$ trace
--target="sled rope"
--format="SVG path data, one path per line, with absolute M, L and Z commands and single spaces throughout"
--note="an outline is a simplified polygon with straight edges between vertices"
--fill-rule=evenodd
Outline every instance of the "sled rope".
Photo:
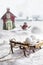
M 0 59 L 7 57 L 10 53 L 10 51 L 7 55 L 0 57 Z
M 19 58 L 23 57 L 23 55 L 18 57 L 8 59 L 0 60 L 0 62 L 2 62 L 14 60 L 21 59 Z

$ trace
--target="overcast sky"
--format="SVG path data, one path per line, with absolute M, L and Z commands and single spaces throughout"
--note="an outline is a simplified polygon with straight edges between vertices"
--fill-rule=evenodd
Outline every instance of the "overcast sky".
M 17 16 L 21 13 L 23 13 L 24 17 L 25 16 L 38 15 L 43 15 L 43 0 L 0 0 L 0 19 L 2 15 L 6 12 L 6 8 L 10 8 L 11 12 L 15 14 Z

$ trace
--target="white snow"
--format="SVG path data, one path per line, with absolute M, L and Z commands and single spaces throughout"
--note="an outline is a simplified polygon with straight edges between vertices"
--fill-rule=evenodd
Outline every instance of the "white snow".
M 33 45 L 36 44 L 37 41 L 43 40 L 43 30 L 39 27 L 41 26 L 38 27 L 37 25 L 37 28 L 40 28 L 35 31 L 37 32 L 37 30 L 40 30 L 40 34 L 38 31 L 38 33 L 32 33 L 32 31 L 30 30 L 32 30 L 34 26 L 30 26 L 32 27 L 26 30 L 22 30 L 20 27 L 16 27 L 15 29 L 7 31 L 8 30 L 0 30 L 0 58 L 2 58 L 2 57 L 7 55 L 8 56 L 4 58 L 2 59 L 0 59 L 0 61 L 2 61 L 6 59 L 11 59 L 11 60 L 3 62 L 0 62 L 1 65 L 13 65 L 11 64 L 15 65 L 43 65 L 43 46 L 41 50 L 34 52 L 36 53 L 31 53 L 29 56 L 25 57 L 23 55 L 22 49 L 21 51 L 19 48 L 15 48 L 14 50 L 14 54 L 12 54 L 10 53 L 9 55 L 8 54 L 10 51 L 10 47 L 9 43 L 10 39 L 11 39 L 15 38 L 17 42 L 18 41 L 23 42 L 27 39 L 26 38 L 30 39 L 27 41 L 30 41 Z M 40 24 L 41 23 L 37 24 L 40 25 Z M 20 56 L 20 57 L 19 58 L 19 56 Z M 18 58 L 17 59 L 17 57 L 18 57 Z M 11 62 L 12 62 L 13 63 L 11 63 Z
M 39 50 L 39 51 L 35 53 L 30 55 L 29 57 L 20 59 L 16 61 L 16 64 L 19 65 L 43 65 L 43 49 Z

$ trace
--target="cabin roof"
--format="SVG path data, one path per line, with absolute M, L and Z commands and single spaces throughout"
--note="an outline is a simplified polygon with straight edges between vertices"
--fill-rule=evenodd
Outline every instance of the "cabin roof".
M 7 18 L 6 19 L 6 14 L 9 13 L 10 13 L 10 17 L 13 22 L 14 22 L 14 20 L 16 16 L 15 15 L 11 13 L 9 9 L 7 9 L 7 11 L 1 18 L 1 20 L 2 18 L 5 23 Z

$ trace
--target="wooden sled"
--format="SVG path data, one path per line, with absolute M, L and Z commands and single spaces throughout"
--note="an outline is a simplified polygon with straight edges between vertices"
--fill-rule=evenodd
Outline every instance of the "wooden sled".
M 37 44 L 34 46 L 37 48 L 41 48 L 43 45 L 43 40 L 41 41 Z
M 23 50 L 24 56 L 26 56 L 26 49 L 33 50 L 31 51 L 35 52 L 36 46 L 37 45 L 32 46 L 31 44 L 18 42 L 14 40 L 15 41 L 11 40 L 10 39 L 10 44 L 11 52 L 14 53 L 13 51 L 13 47 L 17 46 L 21 49 Z

